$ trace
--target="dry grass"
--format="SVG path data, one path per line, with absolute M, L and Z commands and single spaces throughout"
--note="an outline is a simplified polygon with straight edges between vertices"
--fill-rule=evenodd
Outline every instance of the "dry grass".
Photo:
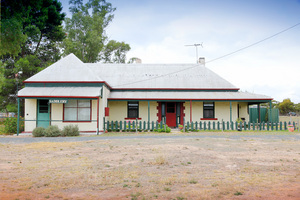
M 292 121 L 296 123 L 299 123 L 300 121 L 300 116 L 279 116 L 279 121 L 286 122 Z
M 300 181 L 299 159 L 300 151 L 299 141 L 275 139 L 223 139 L 203 138 L 199 139 L 185 138 L 170 138 L 166 139 L 131 139 L 100 141 L 51 143 L 46 142 L 27 144 L 0 144 L 0 190 L 1 188 L 0 199 L 148 199 L 279 199 L 299 199 Z

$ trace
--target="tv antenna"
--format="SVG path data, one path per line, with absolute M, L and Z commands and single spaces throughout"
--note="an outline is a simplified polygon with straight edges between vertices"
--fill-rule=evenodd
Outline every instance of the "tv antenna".
M 185 45 L 186 46 L 195 46 L 196 50 L 196 63 L 198 64 L 199 63 L 198 56 L 198 46 L 201 46 L 203 49 L 203 43 L 199 44 Z

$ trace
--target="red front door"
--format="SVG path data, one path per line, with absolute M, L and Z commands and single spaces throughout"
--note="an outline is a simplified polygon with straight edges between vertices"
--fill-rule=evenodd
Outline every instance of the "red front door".
M 170 127 L 176 127 L 176 103 L 174 102 L 167 102 L 166 105 L 166 124 Z

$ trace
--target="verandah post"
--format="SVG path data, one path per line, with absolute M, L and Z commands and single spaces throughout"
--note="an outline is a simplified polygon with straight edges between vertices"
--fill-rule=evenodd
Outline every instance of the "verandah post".
M 230 100 L 230 122 L 232 122 L 232 102 Z
M 19 135 L 19 131 L 21 130 L 19 130 L 20 120 L 20 100 L 21 99 L 17 98 L 18 108 L 17 124 L 17 137 Z
M 150 101 L 148 101 L 148 122 L 150 122 Z
M 105 133 L 105 117 L 103 117 L 103 130 Z

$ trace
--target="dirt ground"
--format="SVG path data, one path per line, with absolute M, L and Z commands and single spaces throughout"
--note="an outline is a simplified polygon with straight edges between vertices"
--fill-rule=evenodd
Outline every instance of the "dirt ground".
M 228 137 L 212 138 L 133 138 L 106 140 L 93 140 L 92 136 L 90 141 L 78 142 L 43 142 L 24 144 L 0 144 L 0 199 L 24 200 L 45 199 L 134 199 L 173 199 L 177 200 L 188 199 L 267 199 L 290 200 L 300 199 L 300 141 L 293 139 L 269 139 L 240 137 L 232 139 Z

